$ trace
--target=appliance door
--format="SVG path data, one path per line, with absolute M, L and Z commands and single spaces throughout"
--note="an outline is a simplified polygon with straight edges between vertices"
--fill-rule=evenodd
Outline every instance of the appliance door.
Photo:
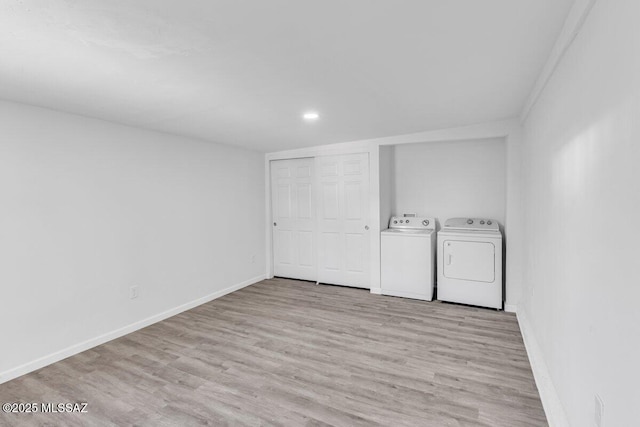
M 444 257 L 443 273 L 446 278 L 491 283 L 495 281 L 496 274 L 495 269 L 495 262 L 496 250 L 495 245 L 491 242 L 483 242 L 456 240 L 444 240 L 442 249 Z

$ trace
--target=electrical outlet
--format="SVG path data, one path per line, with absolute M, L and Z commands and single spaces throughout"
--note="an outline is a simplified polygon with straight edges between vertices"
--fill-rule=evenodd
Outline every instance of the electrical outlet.
M 138 286 L 132 286 L 130 289 L 130 299 L 134 299 L 138 298 L 139 293 L 138 290 Z
M 596 393 L 595 398 L 595 410 L 594 414 L 595 424 L 596 427 L 604 427 L 604 423 L 603 425 L 604 419 L 604 404 L 601 398 Z

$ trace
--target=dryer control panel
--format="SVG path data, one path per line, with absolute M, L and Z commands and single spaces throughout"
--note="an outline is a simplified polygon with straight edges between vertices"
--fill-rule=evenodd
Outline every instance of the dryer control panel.
M 498 222 L 492 219 L 480 218 L 451 218 L 446 221 L 444 225 L 444 229 L 457 229 L 466 230 L 489 231 L 499 231 L 499 227 Z

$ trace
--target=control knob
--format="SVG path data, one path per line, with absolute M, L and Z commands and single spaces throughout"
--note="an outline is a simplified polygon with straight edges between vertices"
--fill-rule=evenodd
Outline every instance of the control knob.
M 428 226 L 429 224 L 429 220 L 423 220 L 422 223 L 424 226 Z
M 467 224 L 471 225 L 471 223 L 472 225 L 474 221 L 472 219 L 468 219 L 467 222 Z

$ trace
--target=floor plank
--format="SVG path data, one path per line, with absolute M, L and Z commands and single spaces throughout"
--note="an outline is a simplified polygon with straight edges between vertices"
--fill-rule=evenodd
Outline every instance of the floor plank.
M 1 385 L 0 402 L 88 402 L 87 414 L 0 414 L 0 425 L 110 425 L 171 426 L 175 425 L 372 426 L 543 426 L 547 424 L 515 316 L 509 313 L 437 302 L 427 302 L 375 295 L 360 289 L 328 286 L 277 278 L 254 285 Z

